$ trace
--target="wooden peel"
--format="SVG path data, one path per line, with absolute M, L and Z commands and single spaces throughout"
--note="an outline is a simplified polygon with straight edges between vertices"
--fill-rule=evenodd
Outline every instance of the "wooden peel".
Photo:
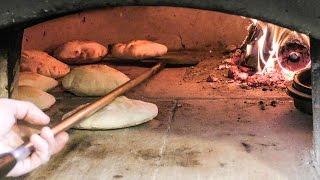
M 113 57 L 110 55 L 105 56 L 103 59 L 103 61 L 114 63 L 130 63 L 135 62 L 135 63 L 139 62 L 144 63 L 153 63 L 161 61 L 165 61 L 167 65 L 175 65 L 180 66 L 178 65 L 188 66 L 186 65 L 190 66 L 195 65 L 199 63 L 199 59 L 196 58 L 192 56 L 192 52 L 188 51 L 180 51 L 178 52 L 169 52 L 166 54 L 162 56 L 149 58 L 143 59 L 124 59 Z
M 70 116 L 66 118 L 58 124 L 51 128 L 55 136 L 56 135 L 70 128 L 77 123 L 93 114 L 107 105 L 111 103 L 114 99 L 128 91 L 150 77 L 157 73 L 166 65 L 166 61 L 161 61 L 144 73 L 136 78 L 131 80 L 115 89 L 109 93 L 105 96 L 90 104 L 80 109 L 74 113 Z M 19 160 L 23 160 L 31 154 L 34 149 L 32 144 L 29 141 L 11 152 L 0 155 L 0 178 L 6 176 Z

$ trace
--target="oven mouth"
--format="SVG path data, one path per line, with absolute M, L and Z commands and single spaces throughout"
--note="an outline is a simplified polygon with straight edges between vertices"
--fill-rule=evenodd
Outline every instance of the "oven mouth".
M 286 145 L 281 144 L 291 133 L 298 132 L 292 138 L 297 141 L 298 145 L 309 153 L 312 145 L 312 117 L 306 114 L 312 114 L 311 85 L 311 72 L 297 74 L 279 88 L 266 85 L 255 87 L 248 86 L 245 80 L 241 83 L 227 76 L 229 71 L 228 62 L 233 56 L 232 49 L 242 42 L 243 38 L 235 39 L 246 33 L 229 36 L 225 31 L 223 38 L 213 38 L 211 44 L 202 43 L 201 39 L 189 39 L 185 37 L 190 30 L 181 28 L 181 32 L 175 30 L 173 38 L 169 38 L 172 48 L 170 54 L 189 57 L 196 60 L 200 59 L 204 62 L 198 66 L 172 65 L 163 71 L 158 77 L 130 92 L 127 96 L 155 103 L 159 102 L 160 116 L 155 119 L 136 128 L 131 131 L 123 130 L 129 134 L 121 133 L 121 137 L 128 135 L 129 157 L 123 158 L 129 161 L 133 158 L 134 162 L 148 160 L 153 169 L 155 159 L 157 165 L 165 165 L 168 157 L 170 162 L 180 154 L 175 153 L 175 145 L 170 137 L 179 137 L 179 142 L 189 142 L 182 139 L 186 138 L 197 139 L 196 143 L 210 141 L 215 138 L 224 143 L 224 137 L 227 141 L 226 145 L 234 149 L 244 151 L 243 155 L 248 155 L 249 161 L 252 155 L 259 157 L 263 149 L 273 153 L 284 154 Z M 44 25 L 37 25 L 34 29 L 24 30 L 30 33 L 21 40 L 28 45 L 22 45 L 22 50 L 32 49 L 38 49 L 50 53 L 60 42 L 58 37 L 53 35 L 53 27 L 65 27 Z M 83 155 L 96 154 L 99 159 L 107 159 L 109 155 L 95 151 L 103 147 L 101 142 L 118 151 L 111 156 L 114 160 L 118 153 L 124 154 L 128 152 L 121 146 L 127 143 L 120 143 L 112 147 L 102 133 L 90 131 L 71 130 L 78 141 L 83 139 L 77 136 L 79 132 L 89 133 L 91 139 L 87 138 L 84 145 L 90 145 L 87 151 L 83 151 L 83 144 L 79 141 L 70 145 L 76 153 L 80 148 L 79 159 Z M 65 92 L 61 84 L 60 87 L 48 92 L 57 97 L 57 105 L 47 111 L 50 117 L 55 120 L 60 120 L 60 116 L 73 109 L 76 105 L 89 102 L 96 98 L 92 97 L 85 98 L 73 96 L 71 92 Z M 95 27 L 94 24 L 89 26 L 92 18 L 85 16 L 84 13 L 72 15 L 83 28 L 76 28 L 75 34 L 58 31 L 59 35 L 73 38 L 77 40 L 78 32 L 84 35 L 79 37 L 97 41 L 96 37 L 101 38 L 110 52 L 115 43 L 128 40 L 126 36 L 116 39 L 116 30 L 111 34 L 105 32 L 106 36 L 101 36 L 97 33 L 93 36 L 83 33 L 88 31 L 84 27 Z M 141 62 L 118 62 L 107 55 L 103 60 L 111 60 L 107 64 L 120 71 L 133 77 L 151 65 L 148 60 Z M 161 139 L 163 129 L 165 133 L 163 141 L 158 142 L 161 146 L 160 153 L 155 148 L 155 154 L 148 155 L 144 150 L 153 153 L 153 146 L 149 146 L 148 139 L 141 139 L 141 143 L 135 139 L 141 135 L 145 136 L 150 131 L 150 138 Z M 219 34 L 219 29 L 227 30 L 222 22 L 213 32 L 207 31 L 214 35 L 208 37 L 214 37 Z M 151 41 L 162 40 L 162 36 L 156 33 L 146 37 Z M 190 146 L 193 153 L 202 158 L 202 153 L 207 149 L 197 151 L 198 146 Z M 194 166 L 206 166 L 202 159 L 196 160 Z M 59 169 L 63 168 L 64 164 L 58 161 L 54 161 Z M 60 21 L 65 17 L 51 21 L 73 24 L 67 21 Z M 225 162 L 218 162 L 219 168 L 225 166 Z M 126 19 L 126 13 L 119 13 L 121 18 Z M 15 68 L 17 75 L 12 77 L 19 77 L 19 69 Z M 96 134 L 98 138 L 93 144 L 87 143 L 96 139 Z M 277 138 L 279 132 L 279 141 L 273 138 L 273 134 Z M 135 143 L 143 149 L 134 148 Z M 196 21 L 201 22 L 202 18 L 196 17 Z M 112 130 L 112 134 L 116 134 L 119 130 Z M 277 171 L 283 171 L 275 167 L 271 168 Z M 70 39 L 60 38 L 64 41 L 70 41 Z M 192 49 L 199 46 L 204 49 Z M 264 167 L 270 164 L 262 162 Z M 122 139 L 115 139 L 111 140 L 116 142 Z M 262 155 L 261 163 L 266 156 Z M 172 147 L 174 154 L 170 155 Z M 226 168 L 234 166 L 228 164 Z M 286 92 L 288 82 L 290 85 Z M 201 12 L 198 17 L 203 17 Z M 165 37 L 170 37 L 167 32 Z M 186 157 L 189 164 L 190 158 Z M 164 37 L 162 41 L 168 41 Z M 313 158 L 309 161 L 313 164 Z M 265 76 L 267 80 L 272 79 Z M 295 99 L 290 98 L 287 93 Z M 188 163 L 187 168 L 191 170 Z M 285 163 L 290 162 L 284 159 Z M 90 166 L 91 161 L 87 160 Z M 137 26 L 145 28 L 147 26 Z M 55 37 L 50 41 L 50 37 Z M 131 132 L 137 133 L 132 135 Z M 292 84 L 290 80 L 294 80 Z M 306 161 L 310 159 L 302 159 Z

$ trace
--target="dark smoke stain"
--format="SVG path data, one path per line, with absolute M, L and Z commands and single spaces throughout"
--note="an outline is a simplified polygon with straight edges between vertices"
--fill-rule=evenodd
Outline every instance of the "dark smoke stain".
M 258 103 L 261 110 L 266 110 L 265 103 L 263 101 L 259 101 L 259 103 Z
M 192 167 L 200 165 L 200 163 L 198 159 L 201 152 L 193 150 L 191 148 L 182 146 L 178 148 L 165 150 L 167 151 L 166 152 L 162 154 L 162 158 L 158 149 L 151 149 L 139 150 L 137 153 L 137 157 L 141 158 L 145 160 L 149 160 L 154 161 L 161 158 L 161 166 L 177 166 L 188 167 Z
M 56 171 L 63 163 L 69 154 L 70 156 L 71 152 L 73 152 L 78 150 L 80 152 L 84 152 L 86 148 L 91 147 L 90 138 L 84 138 L 83 136 L 79 136 L 81 137 L 78 137 L 69 142 L 63 151 L 61 152 L 53 158 L 52 159 L 49 166 L 47 167 L 46 171 L 48 176 Z
M 146 149 L 144 150 L 140 150 L 137 152 L 139 157 L 140 157 L 145 160 L 147 160 L 159 158 L 161 157 L 159 153 L 159 150 L 150 149 Z
M 253 133 L 252 133 L 248 133 L 248 136 L 252 136 L 253 137 L 257 135 Z
M 76 151 L 76 150 L 80 152 L 85 152 L 88 147 L 92 146 L 90 138 L 78 138 L 80 139 L 76 139 L 72 141 L 66 150 L 68 153 L 72 151 Z
M 225 167 L 226 163 L 219 162 L 219 166 L 221 167 Z
M 113 178 L 115 179 L 119 179 L 124 177 L 121 175 L 114 175 Z
M 250 144 L 243 142 L 241 142 L 241 144 L 244 148 L 247 153 L 250 153 L 252 149 L 252 146 Z
M 113 152 L 121 151 L 107 145 L 95 145 L 93 146 L 92 146 L 85 151 L 84 156 L 85 156 L 92 159 L 103 159 L 109 155 L 107 154 L 115 153 Z
M 278 146 L 274 143 L 258 143 L 258 145 L 265 147 L 273 147 Z

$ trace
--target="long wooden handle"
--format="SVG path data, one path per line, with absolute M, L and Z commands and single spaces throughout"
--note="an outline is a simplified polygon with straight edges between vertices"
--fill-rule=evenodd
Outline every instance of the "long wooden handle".
M 0 157 L 0 178 L 5 177 L 15 165 L 17 162 L 16 158 L 12 155 L 14 154 L 8 153 L 4 153 L 6 154 L 1 154 Z
M 146 72 L 134 79 L 129 81 L 126 83 L 120 86 L 109 93 L 105 96 L 77 111 L 70 116 L 65 119 L 60 123 L 53 127 L 52 130 L 53 131 L 55 135 L 70 128 L 81 120 L 92 115 L 92 114 L 109 104 L 116 98 L 139 84 L 150 77 L 157 73 L 160 69 L 164 67 L 164 62 L 160 62 Z
M 109 104 L 116 98 L 139 84 L 150 77 L 157 73 L 165 66 L 165 62 L 163 61 L 158 63 L 153 67 L 141 75 L 134 79 L 129 81 L 115 89 L 109 93 L 105 96 L 90 104 L 80 109 L 53 127 L 52 130 L 55 135 L 68 129 L 85 118 L 90 116 L 102 108 Z M 14 165 L 16 161 L 23 158 L 28 156 L 33 150 L 33 145 L 29 142 L 8 154 L 3 154 L 3 156 L 0 155 L 0 178 L 7 174 L 11 169 Z

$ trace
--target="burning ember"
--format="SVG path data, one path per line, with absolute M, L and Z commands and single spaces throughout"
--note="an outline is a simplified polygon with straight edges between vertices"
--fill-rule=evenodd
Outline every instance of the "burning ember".
M 294 31 L 271 24 L 262 22 L 253 19 L 251 24 L 248 29 L 248 35 L 240 47 L 232 51 L 231 58 L 225 61 L 230 67 L 228 77 L 246 84 L 249 86 L 254 87 L 266 86 L 281 87 L 285 87 L 286 82 L 292 80 L 295 73 L 303 69 L 310 67 L 311 62 L 310 57 L 310 44 L 308 36 Z

